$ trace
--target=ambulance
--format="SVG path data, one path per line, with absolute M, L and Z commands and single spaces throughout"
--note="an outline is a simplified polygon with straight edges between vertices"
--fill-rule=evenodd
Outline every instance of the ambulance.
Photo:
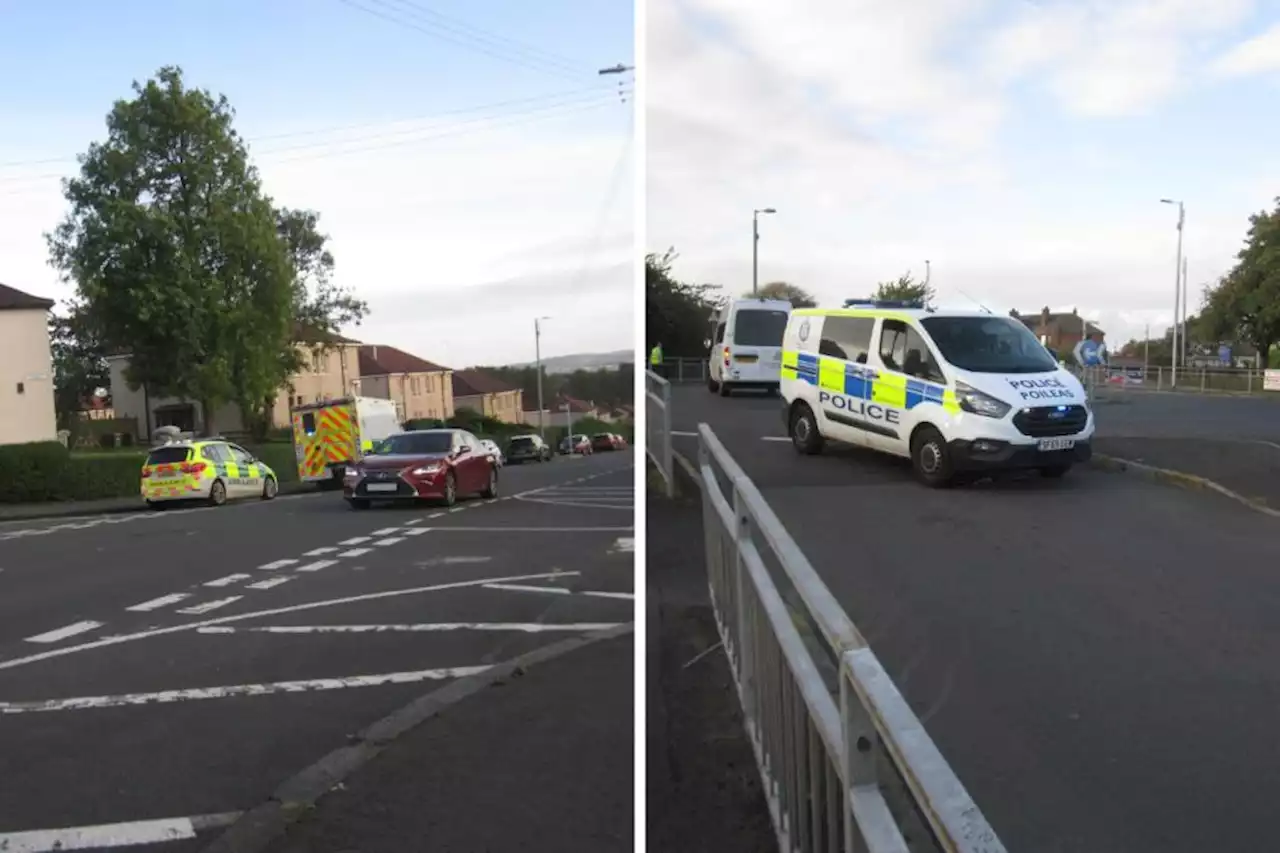
M 379 442 L 402 430 L 395 401 L 381 398 L 351 396 L 295 406 L 291 410 L 293 440 L 299 477 L 304 482 L 314 482 L 340 486 L 347 466 L 357 463 Z
M 756 389 L 777 393 L 780 381 L 782 337 L 793 307 L 789 301 L 751 298 L 732 301 L 710 317 L 710 336 L 703 342 L 709 352 L 707 387 L 710 391 L 728 397 L 737 389 Z
M 968 311 L 937 310 L 909 303 L 849 299 L 841 309 L 800 309 L 792 312 L 784 335 L 781 372 L 784 423 L 794 448 L 802 454 L 818 454 L 828 439 L 910 459 L 917 479 L 936 488 L 987 472 L 1012 469 L 1034 470 L 1049 478 L 1063 477 L 1075 463 L 1090 459 L 1095 422 L 1086 392 L 1078 379 L 1065 369 L 1021 321 L 1011 317 Z

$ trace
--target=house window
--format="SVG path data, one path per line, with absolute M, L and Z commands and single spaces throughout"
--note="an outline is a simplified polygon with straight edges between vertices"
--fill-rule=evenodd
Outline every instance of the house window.
M 412 393 L 416 395 L 420 393 L 420 378 L 416 376 L 412 378 L 411 386 L 412 384 Z

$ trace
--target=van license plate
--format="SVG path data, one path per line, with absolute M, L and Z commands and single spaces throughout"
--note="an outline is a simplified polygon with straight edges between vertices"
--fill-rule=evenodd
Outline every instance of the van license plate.
M 1060 438 L 1045 438 L 1038 441 L 1038 450 L 1042 452 L 1062 451 L 1074 449 L 1075 444 L 1074 439 Z
M 398 484 L 394 483 L 370 483 L 366 487 L 369 492 L 395 492 L 398 488 Z

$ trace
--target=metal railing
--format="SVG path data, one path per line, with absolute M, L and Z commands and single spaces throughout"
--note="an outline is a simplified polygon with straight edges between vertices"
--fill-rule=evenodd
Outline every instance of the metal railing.
M 646 404 L 645 437 L 646 451 L 664 478 L 667 497 L 674 496 L 674 479 L 671 430 L 671 390 L 670 383 L 650 369 L 645 371 Z
M 1280 396 L 1265 387 L 1267 370 L 1220 367 L 1178 367 L 1176 373 L 1171 367 L 1161 366 L 1126 368 L 1100 366 L 1073 369 L 1090 390 L 1090 395 L 1110 396 L 1130 392 L 1140 393 L 1146 391 L 1241 395 L 1262 394 Z
M 781 849 L 787 853 L 900 853 L 930 851 L 953 853 L 1003 853 L 1004 847 L 867 644 L 753 484 L 705 423 L 699 425 L 699 466 L 709 584 L 717 622 L 742 705 L 746 730 L 754 749 Z
M 667 380 L 673 384 L 698 383 L 705 383 L 708 377 L 708 358 L 704 356 L 699 358 L 681 357 L 671 357 L 664 359 L 662 366 Z

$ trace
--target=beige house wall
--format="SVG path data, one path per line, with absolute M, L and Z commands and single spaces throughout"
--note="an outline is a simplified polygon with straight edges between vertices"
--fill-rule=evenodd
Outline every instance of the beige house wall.
M 9 444 L 57 440 L 57 430 L 53 386 L 53 376 L 48 327 L 48 313 L 43 310 L 0 310 L 0 444 Z

